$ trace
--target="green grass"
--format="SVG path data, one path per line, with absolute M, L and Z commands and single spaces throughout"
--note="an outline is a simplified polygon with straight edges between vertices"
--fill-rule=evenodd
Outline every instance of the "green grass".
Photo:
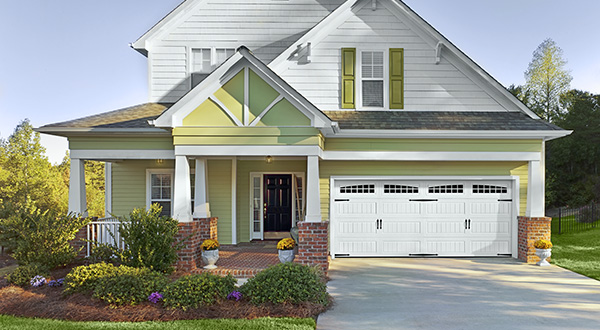
M 553 245 L 551 259 L 552 263 L 564 268 L 571 270 L 578 273 L 595 279 L 600 280 L 600 227 L 586 231 L 577 233 L 563 234 L 560 235 L 556 234 L 552 235 L 552 241 Z
M 108 330 L 112 329 L 125 330 L 155 330 L 159 329 L 180 330 L 192 329 L 197 330 L 207 329 L 214 330 L 218 329 L 229 330 L 260 330 L 264 329 L 301 330 L 313 330 L 317 327 L 313 318 L 262 318 L 250 320 L 228 319 L 208 319 L 165 322 L 146 322 L 134 323 L 124 322 L 120 323 L 114 322 L 77 322 L 41 319 L 34 319 L 11 317 L 13 316 L 0 315 L 0 328 L 4 330 L 35 330 L 39 329 L 48 330 Z

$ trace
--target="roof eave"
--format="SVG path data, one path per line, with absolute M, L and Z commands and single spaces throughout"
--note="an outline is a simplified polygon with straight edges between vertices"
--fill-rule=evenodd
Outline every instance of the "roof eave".
M 104 135 L 111 134 L 111 136 L 124 135 L 163 136 L 169 136 L 171 135 L 170 131 L 160 128 L 98 128 L 90 127 L 92 128 L 80 127 L 41 127 L 33 129 L 37 132 L 52 135 L 67 137 L 74 136 Z
M 381 129 L 377 130 L 367 129 L 340 129 L 339 132 L 332 134 L 327 134 L 326 137 L 331 138 L 373 138 L 426 139 L 516 139 L 540 139 L 546 141 L 570 135 L 573 131 L 565 130 L 387 130 Z

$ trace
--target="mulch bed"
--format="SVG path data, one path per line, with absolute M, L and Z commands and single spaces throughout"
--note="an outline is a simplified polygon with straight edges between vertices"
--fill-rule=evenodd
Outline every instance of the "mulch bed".
M 62 288 L 54 288 L 45 286 L 40 288 L 22 288 L 9 285 L 4 278 L 0 278 L 0 314 L 27 317 L 47 318 L 78 321 L 108 321 L 123 322 L 160 321 L 213 318 L 238 318 L 251 319 L 261 317 L 314 317 L 325 311 L 324 307 L 315 304 L 287 305 L 266 305 L 256 306 L 244 300 L 238 302 L 230 300 L 223 301 L 214 305 L 186 311 L 163 308 L 160 304 L 145 302 L 139 305 L 115 307 L 107 305 L 101 301 L 82 294 L 76 294 L 68 296 L 62 296 Z M 66 267 L 52 272 L 52 279 L 61 278 L 69 272 L 72 267 Z M 13 264 L 13 260 L 0 254 L 0 268 Z

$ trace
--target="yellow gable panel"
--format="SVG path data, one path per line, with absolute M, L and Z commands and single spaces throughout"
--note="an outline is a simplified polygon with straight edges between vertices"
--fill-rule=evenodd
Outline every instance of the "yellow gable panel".
M 241 122 L 243 122 L 243 115 L 244 93 L 244 69 L 226 83 L 218 90 L 213 95 Z
M 303 113 L 298 110 L 288 101 L 286 99 L 282 99 L 266 113 L 257 125 L 258 126 L 311 126 L 311 121 Z
M 219 106 L 209 99 L 208 99 L 183 119 L 183 126 L 237 126 L 233 121 Z

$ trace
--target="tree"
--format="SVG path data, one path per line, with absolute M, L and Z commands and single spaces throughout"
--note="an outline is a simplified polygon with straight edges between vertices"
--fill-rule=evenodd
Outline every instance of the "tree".
M 572 78 L 569 72 L 564 68 L 567 62 L 563 57 L 563 50 L 551 39 L 545 39 L 533 53 L 533 58 L 529 65 L 525 75 L 526 83 L 525 87 L 528 95 L 527 105 L 542 118 L 548 121 L 553 122 L 563 114 L 560 104 L 560 97 L 569 90 L 570 83 Z
M 577 206 L 585 204 L 595 199 L 600 201 L 600 175 L 599 171 L 600 157 L 600 95 L 595 95 L 587 92 L 576 90 L 572 90 L 562 96 L 561 101 L 562 106 L 568 110 L 562 117 L 557 119 L 555 123 L 564 129 L 573 130 L 571 135 L 560 139 L 549 141 L 547 145 L 547 168 L 549 176 L 547 191 L 547 204 L 554 206 L 561 206 L 568 205 Z
M 105 217 L 105 168 L 103 162 L 95 161 L 85 161 L 86 196 L 88 216 L 93 217 Z M 70 158 L 67 152 L 61 164 L 55 165 L 60 175 L 61 179 L 67 187 L 69 186 L 70 174 Z
M 45 155 L 45 149 L 40 142 L 40 134 L 34 131 L 28 119 L 24 119 L 16 128 L 13 134 L 6 140 L 0 140 L 0 198 L 2 202 L 1 209 L 12 208 L 16 209 L 25 206 L 30 199 L 38 208 L 45 210 L 51 210 L 62 213 L 67 211 L 68 196 L 67 187 L 61 179 L 59 173 L 50 163 Z M 4 213 L 0 209 L 0 216 Z

